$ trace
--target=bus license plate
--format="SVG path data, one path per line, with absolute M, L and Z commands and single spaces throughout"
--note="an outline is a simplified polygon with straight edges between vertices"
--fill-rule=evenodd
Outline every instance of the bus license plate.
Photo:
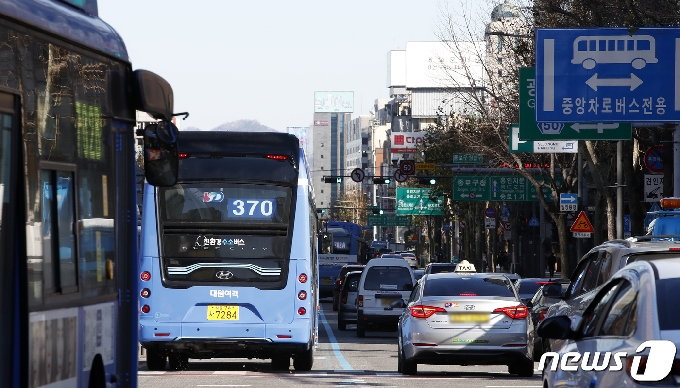
M 239 306 L 219 305 L 208 305 L 207 316 L 207 320 L 239 320 Z
M 465 322 L 470 322 L 485 323 L 489 322 L 489 313 L 459 313 L 450 315 L 450 320 L 452 323 Z

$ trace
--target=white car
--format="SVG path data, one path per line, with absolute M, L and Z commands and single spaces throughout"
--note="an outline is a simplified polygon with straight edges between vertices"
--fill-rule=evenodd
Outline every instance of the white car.
M 676 349 L 680 344 L 680 315 L 674 300 L 680 292 L 680 248 L 674 249 L 664 258 L 636 261 L 619 270 L 599 291 L 585 310 L 578 325 L 573 329 L 570 317 L 562 315 L 547 318 L 539 325 L 537 332 L 540 337 L 565 340 L 564 344 L 557 353 L 558 357 L 551 356 L 547 353 L 542 356 L 545 360 L 543 370 L 544 387 L 620 387 L 641 386 L 640 375 L 649 377 L 656 369 L 667 367 L 671 373 L 656 382 L 641 382 L 647 386 L 651 383 L 655 386 L 675 386 L 680 379 L 680 360 L 675 358 L 675 349 L 668 356 L 667 365 L 663 366 L 663 350 L 653 350 L 658 355 L 648 366 L 647 360 L 652 359 L 649 347 L 637 353 L 638 346 L 649 340 L 667 340 L 672 342 Z M 568 368 L 575 366 L 572 371 L 562 369 L 562 358 L 569 352 L 580 355 L 580 360 L 566 364 Z M 621 370 L 613 370 L 607 366 L 598 371 L 590 367 L 598 354 L 597 366 L 604 365 L 609 351 L 609 367 L 621 364 Z M 627 354 L 617 358 L 616 354 L 621 352 Z M 635 369 L 637 359 L 641 368 Z M 587 351 L 589 359 L 584 361 Z M 554 365 L 552 360 L 558 358 Z
M 409 264 L 412 268 L 417 268 L 418 266 L 418 260 L 415 254 L 410 252 L 399 252 L 399 253 Z
M 387 329 L 396 330 L 402 309 L 392 307 L 391 303 L 396 300 L 407 300 L 412 291 L 415 280 L 412 269 L 400 255 L 399 258 L 378 258 L 370 260 L 362 272 L 358 287 L 357 308 L 357 337 L 364 337 L 367 328 L 387 327 Z

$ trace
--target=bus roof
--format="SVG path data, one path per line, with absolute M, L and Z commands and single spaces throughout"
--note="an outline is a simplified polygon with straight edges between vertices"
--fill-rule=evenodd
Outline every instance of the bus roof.
M 33 28 L 57 35 L 76 43 L 82 44 L 125 61 L 129 60 L 126 48 L 121 38 L 114 29 L 95 15 L 89 14 L 82 10 L 59 1 L 19 0 L 0 0 L 0 14 L 5 15 L 18 21 L 30 24 Z
M 276 132 L 240 132 L 206 131 L 179 131 L 178 153 L 219 155 L 228 156 L 239 156 L 251 154 L 275 154 L 292 156 L 297 164 L 299 157 L 299 141 L 297 137 L 291 134 Z

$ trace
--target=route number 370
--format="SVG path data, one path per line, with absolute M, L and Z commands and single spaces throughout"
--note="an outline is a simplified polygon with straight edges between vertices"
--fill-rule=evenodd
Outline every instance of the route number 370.
M 240 217 L 263 218 L 271 218 L 274 212 L 274 205 L 275 201 L 272 199 L 257 199 L 237 198 L 233 198 L 229 200 L 228 210 L 229 216 Z

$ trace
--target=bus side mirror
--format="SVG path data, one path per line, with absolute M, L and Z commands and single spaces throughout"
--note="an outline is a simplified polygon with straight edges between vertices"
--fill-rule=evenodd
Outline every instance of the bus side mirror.
M 177 181 L 179 162 L 177 143 L 179 132 L 176 126 L 171 121 L 161 121 L 160 123 L 147 125 L 144 130 L 144 168 L 147 181 L 154 186 L 166 187 L 175 185 Z
M 173 91 L 170 85 L 166 80 L 154 73 L 146 70 L 134 70 L 135 109 L 149 113 L 153 117 L 160 120 L 168 121 L 172 119 L 174 106 L 174 98 Z

